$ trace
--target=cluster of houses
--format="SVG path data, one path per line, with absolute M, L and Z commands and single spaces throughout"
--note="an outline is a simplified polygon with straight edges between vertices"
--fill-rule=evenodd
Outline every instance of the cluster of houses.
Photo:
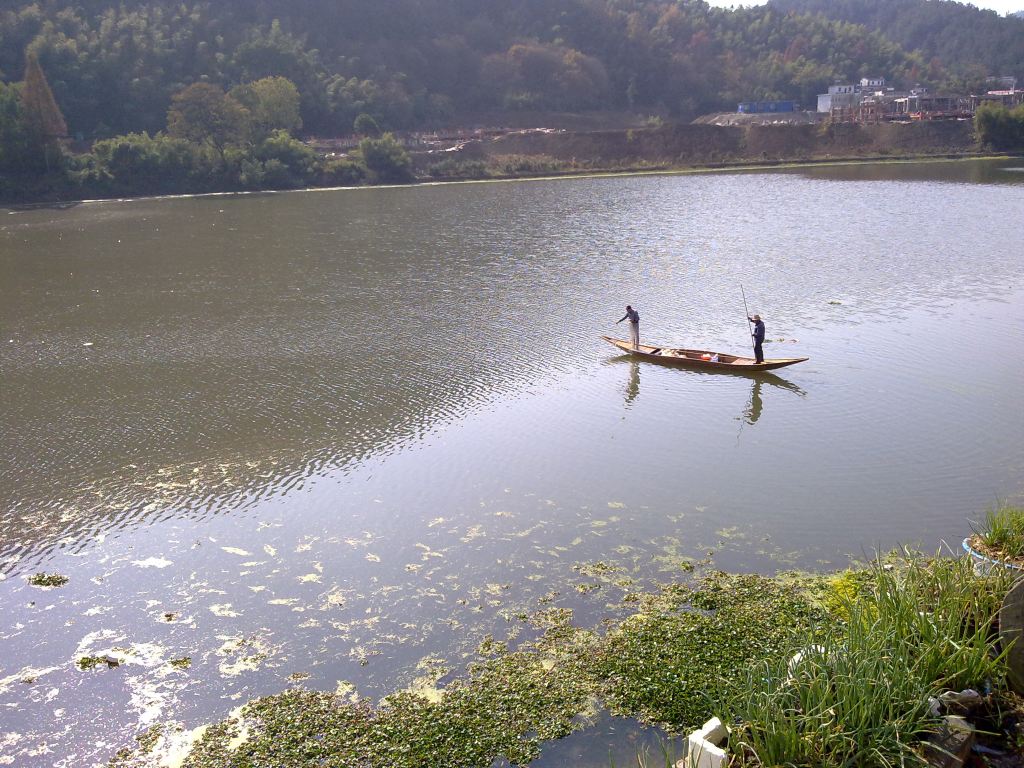
M 829 87 L 828 93 L 818 95 L 817 112 L 839 122 L 872 122 L 970 118 L 982 103 L 996 103 L 1011 107 L 1024 103 L 1024 89 L 1018 89 L 1016 79 L 1011 77 L 994 78 L 989 82 L 994 88 L 983 93 L 966 96 L 933 94 L 923 87 L 902 92 L 886 85 L 885 78 L 862 78 L 858 84 L 837 84 Z M 753 114 L 796 112 L 800 108 L 792 101 L 741 102 L 738 113 Z

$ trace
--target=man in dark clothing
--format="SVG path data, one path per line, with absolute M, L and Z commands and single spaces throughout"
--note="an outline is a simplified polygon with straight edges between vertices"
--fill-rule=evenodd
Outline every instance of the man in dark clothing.
M 754 340 L 754 346 L 755 358 L 757 363 L 763 363 L 764 361 L 762 345 L 765 338 L 765 326 L 759 314 L 755 314 L 752 318 L 747 319 L 755 324 L 752 336 Z
M 626 314 L 616 324 L 620 323 L 624 320 L 629 320 L 631 335 L 631 341 L 635 350 L 639 344 L 639 323 L 640 317 L 638 312 L 628 305 L 626 307 Z

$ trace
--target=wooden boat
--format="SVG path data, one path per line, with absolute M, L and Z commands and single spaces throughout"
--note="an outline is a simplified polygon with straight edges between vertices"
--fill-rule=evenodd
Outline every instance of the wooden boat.
M 601 336 L 605 341 L 634 356 L 653 362 L 703 370 L 713 370 L 725 372 L 753 372 L 766 371 L 784 367 L 810 359 L 805 357 L 795 358 L 766 359 L 758 364 L 754 358 L 702 350 L 660 347 L 642 344 L 634 348 L 631 342 L 606 336 Z

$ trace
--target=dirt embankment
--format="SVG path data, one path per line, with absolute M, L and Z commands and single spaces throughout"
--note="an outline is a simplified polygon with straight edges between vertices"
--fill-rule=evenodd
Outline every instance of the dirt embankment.
M 657 128 L 576 132 L 571 131 L 514 133 L 469 144 L 462 151 L 444 154 L 452 159 L 494 160 L 509 156 L 542 157 L 579 169 L 659 167 L 681 167 L 771 161 L 792 161 L 841 158 L 963 154 L 978 150 L 972 123 L 966 121 L 869 124 L 835 124 L 718 126 L 690 124 L 665 126 Z

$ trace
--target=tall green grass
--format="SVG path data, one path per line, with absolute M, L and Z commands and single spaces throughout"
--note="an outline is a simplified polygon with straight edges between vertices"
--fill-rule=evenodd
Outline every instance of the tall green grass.
M 991 550 L 998 553 L 1005 559 L 1014 559 L 1024 557 L 1024 509 L 1000 503 L 996 508 L 987 509 L 984 521 L 979 528 L 975 528 L 975 532 L 981 537 L 983 543 Z
M 865 588 L 845 601 L 844 616 L 836 631 L 822 636 L 802 636 L 794 648 L 810 649 L 790 673 L 785 658 L 751 667 L 741 694 L 721 703 L 722 709 L 741 721 L 730 737 L 730 749 L 744 764 L 764 766 L 920 766 L 919 742 L 938 726 L 929 710 L 928 697 L 944 690 L 1001 685 L 1005 674 L 1004 652 L 998 652 L 992 624 L 1009 583 L 1007 576 L 975 577 L 969 559 L 905 557 L 896 564 L 873 563 Z

